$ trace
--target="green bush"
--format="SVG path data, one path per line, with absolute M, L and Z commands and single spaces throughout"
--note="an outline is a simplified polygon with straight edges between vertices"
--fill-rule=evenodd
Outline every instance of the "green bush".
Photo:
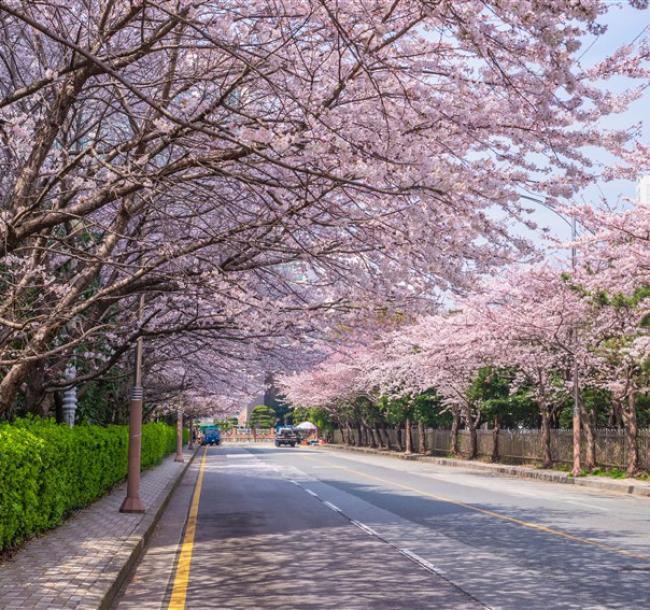
M 33 535 L 60 524 L 69 512 L 87 505 L 106 493 L 111 487 L 125 479 L 127 471 L 128 428 L 124 426 L 110 426 L 80 425 L 72 428 L 57 424 L 51 420 L 23 419 L 12 424 L 0 423 L 0 551 L 13 547 Z M 151 423 L 143 425 L 142 444 L 142 467 L 146 468 L 157 464 L 167 455 L 175 450 L 176 436 L 174 427 L 161 423 Z

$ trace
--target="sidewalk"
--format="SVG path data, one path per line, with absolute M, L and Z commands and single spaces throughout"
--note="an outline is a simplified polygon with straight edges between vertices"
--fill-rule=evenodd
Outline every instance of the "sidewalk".
M 122 484 L 106 496 L 86 508 L 76 512 L 61 526 L 31 540 L 10 560 L 0 563 L 0 610 L 71 609 L 88 609 L 107 608 L 136 563 L 171 494 L 194 455 L 193 451 L 185 450 L 185 463 L 175 463 L 173 454 L 160 465 L 143 473 L 141 481 L 141 497 L 147 510 L 144 515 L 119 513 L 119 509 L 126 492 L 126 485 Z
M 497 464 L 459 459 L 455 459 L 416 454 L 406 454 L 385 450 L 329 444 L 318 447 L 320 448 L 371 454 L 435 464 L 445 466 L 463 468 L 469 470 L 486 472 L 494 476 L 507 476 L 525 479 L 531 479 L 566 484 L 570 484 L 604 491 L 650 497 L 650 482 L 646 482 L 635 479 L 612 479 L 605 477 L 592 476 L 574 477 L 565 472 L 538 468 L 531 466 Z

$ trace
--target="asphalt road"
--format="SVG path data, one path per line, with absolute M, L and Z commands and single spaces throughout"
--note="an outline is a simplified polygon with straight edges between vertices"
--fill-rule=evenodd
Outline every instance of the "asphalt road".
M 171 502 L 141 564 L 117 607 L 122 610 L 139 608 L 332 609 L 500 608 L 522 610 L 566 608 L 650 608 L 650 499 L 602 493 L 550 483 L 493 477 L 487 474 L 389 458 L 312 449 L 227 446 L 208 450 L 201 477 L 197 459 Z M 180 526 L 185 521 L 197 477 L 202 481 L 193 545 L 182 545 Z M 190 566 L 188 582 L 182 581 L 183 565 Z

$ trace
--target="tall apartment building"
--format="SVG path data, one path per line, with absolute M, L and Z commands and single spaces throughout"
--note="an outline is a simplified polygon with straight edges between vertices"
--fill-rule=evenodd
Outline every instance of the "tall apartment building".
M 239 425 L 245 425 L 247 422 L 251 413 L 255 406 L 263 405 L 275 408 L 278 404 L 278 391 L 274 384 L 273 373 L 267 372 L 264 382 L 264 389 L 257 395 L 244 407 L 243 407 L 238 416 Z
M 637 201 L 640 205 L 650 206 L 650 175 L 645 175 L 640 178 L 637 183 L 636 191 L 636 195 Z

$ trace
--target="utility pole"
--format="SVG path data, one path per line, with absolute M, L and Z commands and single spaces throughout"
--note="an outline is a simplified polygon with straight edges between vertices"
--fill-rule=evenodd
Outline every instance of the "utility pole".
M 128 468 L 127 495 L 120 508 L 120 512 L 129 513 L 145 513 L 145 508 L 139 494 L 140 490 L 141 446 L 143 399 L 142 373 L 143 339 L 141 335 L 137 338 L 136 347 L 135 370 L 135 382 L 131 392 L 129 424 Z M 138 318 L 141 326 L 144 318 L 144 293 L 140 297 Z
M 578 328 L 574 325 L 573 336 L 573 422 L 572 426 L 573 430 L 573 467 L 572 472 L 573 476 L 578 476 L 581 471 L 581 424 L 580 407 L 578 357 Z M 577 267 L 577 258 L 576 245 L 577 233 L 576 218 L 573 216 L 571 227 L 572 243 L 571 260 L 573 273 L 575 274 Z

